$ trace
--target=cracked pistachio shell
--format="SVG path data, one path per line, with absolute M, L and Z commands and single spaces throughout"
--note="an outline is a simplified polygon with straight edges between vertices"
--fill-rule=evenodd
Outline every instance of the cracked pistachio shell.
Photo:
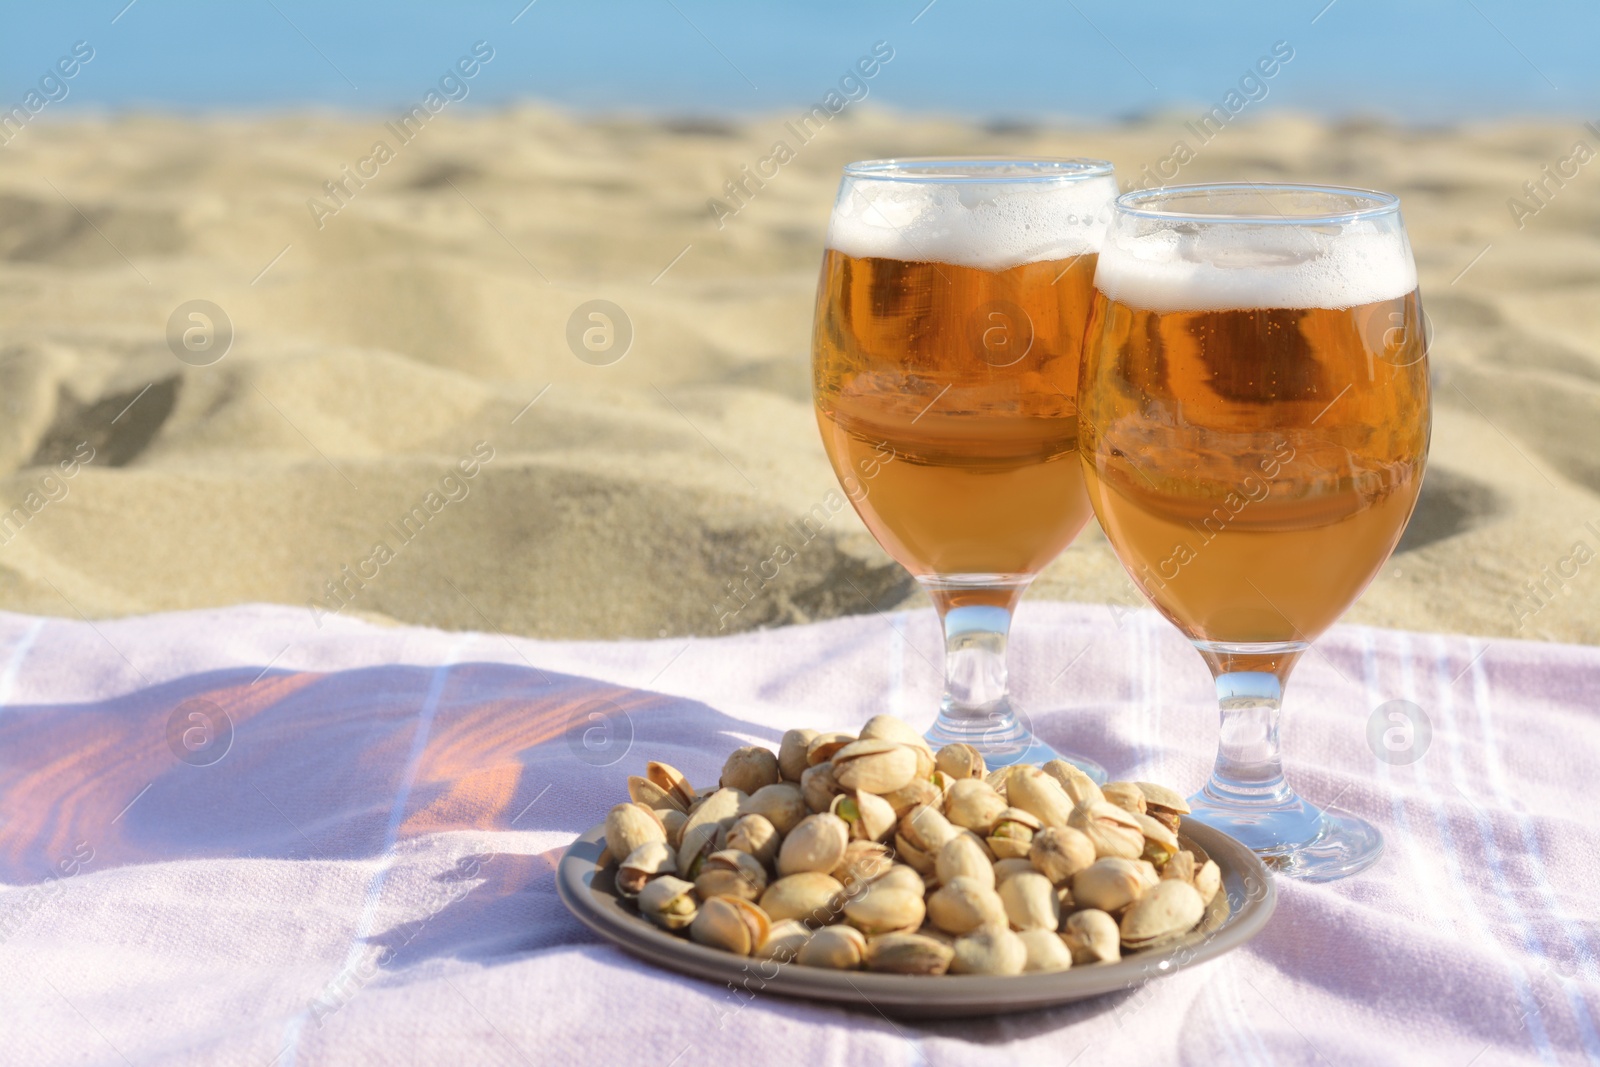
M 1144 793 L 1136 783 L 1127 781 L 1114 781 L 1102 786 L 1101 790 L 1105 800 L 1133 814 L 1145 814 L 1147 805 Z
M 910 811 L 920 806 L 929 805 L 938 806 L 942 804 L 943 793 L 939 786 L 932 781 L 923 779 L 914 779 L 903 788 L 884 794 L 883 799 L 890 804 L 895 813 L 897 819 L 902 818 Z
M 765 748 L 758 746 L 748 746 L 736 749 L 725 761 L 719 783 L 721 787 L 736 789 L 748 795 L 766 786 L 775 784 L 783 780 L 776 755 Z
M 1011 805 L 1033 815 L 1044 826 L 1065 826 L 1074 807 L 1074 803 L 1057 781 L 1044 772 L 1032 767 L 1024 767 L 1017 770 L 1008 781 L 1006 794 Z
M 1034 835 L 1029 852 L 1029 860 L 1034 869 L 1058 886 L 1067 883 L 1073 875 L 1092 864 L 1096 857 L 1095 847 L 1088 837 L 1079 830 L 1064 826 L 1047 828 Z
M 864 790 L 859 790 L 853 795 L 842 794 L 835 797 L 830 807 L 830 812 L 847 823 L 850 839 L 880 842 L 887 841 L 895 831 L 897 820 L 892 807 L 879 796 Z
M 635 898 L 649 881 L 661 876 L 675 873 L 676 861 L 674 851 L 663 841 L 648 841 L 632 851 L 619 865 L 615 878 L 618 893 L 626 898 Z
M 1187 932 L 1200 922 L 1206 906 L 1197 889 L 1177 879 L 1159 882 L 1128 908 L 1120 923 L 1121 942 L 1125 949 L 1141 949 Z
M 715 896 L 734 896 L 753 902 L 758 900 L 767 887 L 768 881 L 766 869 L 756 857 L 746 852 L 729 849 L 712 853 L 703 859 L 694 883 L 696 891 L 703 901 Z
M 1008 920 L 1004 907 L 997 893 L 983 883 L 970 878 L 958 877 L 944 884 L 927 897 L 926 908 L 928 921 L 941 931 L 958 936 L 963 935 L 986 924 L 1006 925 Z
M 980 779 L 965 779 L 955 781 L 945 799 L 945 814 L 950 823 L 986 835 L 993 827 L 1008 806 L 1005 799 L 994 787 Z
M 804 771 L 809 765 L 807 758 L 807 751 L 810 744 L 818 735 L 817 731 L 809 729 L 792 729 L 785 732 L 780 742 L 778 758 L 781 773 L 784 780 L 798 784 Z
M 823 813 L 809 816 L 800 822 L 781 843 L 776 866 L 779 876 L 805 872 L 829 872 L 836 868 L 844 857 L 850 838 L 848 824 L 832 814 Z
M 869 938 L 866 961 L 867 970 L 890 973 L 926 975 L 942 975 L 948 970 L 953 956 L 952 948 L 931 937 L 913 933 L 898 933 Z
M 1064 760 L 1056 758 L 1043 765 L 1042 770 L 1057 781 L 1076 806 L 1088 800 L 1099 801 L 1105 799 L 1097 783 L 1078 767 Z
M 1137 900 L 1144 894 L 1148 887 L 1144 873 L 1134 861 L 1115 857 L 1102 858 L 1073 876 L 1071 880 L 1071 894 L 1077 906 L 1111 912 L 1116 912 Z
M 822 928 L 809 936 L 796 955 L 795 960 L 800 965 L 845 970 L 853 970 L 861 968 L 867 949 L 867 939 L 859 930 L 850 926 L 836 925 Z
M 862 840 L 855 840 L 850 842 L 839 865 L 830 872 L 840 883 L 849 888 L 875 881 L 890 870 L 895 862 L 888 847 L 880 843 Z
M 986 839 L 991 852 L 999 859 L 1023 858 L 1028 855 L 1033 835 L 1043 827 L 1040 821 L 1026 811 L 1016 808 L 1008 808 L 1001 816 Z
M 842 791 L 836 779 L 831 762 L 825 761 L 809 767 L 802 775 L 801 782 L 802 794 L 807 807 L 813 813 L 828 812 L 834 797 Z
M 652 841 L 666 842 L 666 829 L 653 810 L 636 803 L 626 802 L 615 805 L 607 814 L 604 831 L 607 850 L 618 860 L 624 859 L 642 845 Z
M 959 939 L 954 944 L 950 973 L 962 974 L 1013 975 L 1022 973 L 1027 961 L 1027 948 L 1017 934 L 1002 924 L 984 925 Z
M 834 753 L 857 739 L 854 735 L 842 732 L 821 732 L 814 735 L 807 748 L 807 766 L 814 766 L 831 760 Z
M 1043 875 L 1030 871 L 1015 876 L 1001 883 L 997 890 L 1010 924 L 1015 930 L 1045 930 L 1053 932 L 1060 926 L 1059 903 L 1055 888 Z
M 937 751 L 935 762 L 938 770 L 953 780 L 972 778 L 982 779 L 988 775 L 988 769 L 981 753 L 974 747 L 965 743 L 957 742 L 943 746 Z
M 1141 856 L 1144 850 L 1145 836 L 1139 824 L 1132 814 L 1108 801 L 1091 802 L 1077 804 L 1069 817 L 1068 825 L 1086 835 L 1094 846 L 1097 856 L 1133 859 Z
M 770 820 L 759 814 L 746 814 L 740 816 L 724 831 L 719 840 L 720 847 L 749 854 L 763 865 L 770 864 L 775 859 L 781 836 Z
M 1003 796 L 1007 797 L 1008 784 L 1012 775 L 1029 766 L 1022 764 L 1018 764 L 996 768 L 989 771 L 983 780 Z
M 1069 969 L 1073 961 L 1071 953 L 1061 936 L 1052 931 L 1039 929 L 1022 930 L 1017 934 L 1027 952 L 1023 972 L 1039 973 L 1060 971 Z
M 884 873 L 872 881 L 873 886 L 886 886 L 905 890 L 924 897 L 927 891 L 925 882 L 921 874 L 911 867 L 902 863 L 896 863 Z
M 1201 897 L 1204 903 L 1208 906 L 1218 893 L 1221 885 L 1220 869 L 1214 861 L 1208 859 L 1195 873 L 1194 880 L 1194 887 Z
M 1187 850 L 1179 850 L 1160 869 L 1159 875 L 1162 880 L 1179 880 L 1194 885 L 1197 868 L 1194 854 Z
M 1166 864 L 1179 849 L 1178 837 L 1167 827 L 1149 815 L 1139 814 L 1135 816 L 1146 841 L 1140 857 L 1158 866 Z
M 628 779 L 628 790 L 630 798 L 633 802 L 660 812 L 671 811 L 686 813 L 687 807 L 685 803 L 646 777 L 631 775 Z
M 893 846 L 897 859 L 902 863 L 911 867 L 920 874 L 929 875 L 934 874 L 936 857 L 915 847 L 907 841 L 901 833 L 896 832 Z
M 712 896 L 704 901 L 689 927 L 689 937 L 697 943 L 724 950 L 740 956 L 747 956 L 757 951 L 767 938 L 771 921 L 759 906 L 744 898 L 731 896 Z
M 668 764 L 651 761 L 646 764 L 646 776 L 630 776 L 628 781 L 630 796 L 634 801 L 658 810 L 670 808 L 686 812 L 698 797 L 694 788 L 680 771 Z
M 888 714 L 879 714 L 868 720 L 861 730 L 859 736 L 863 741 L 867 739 L 889 741 L 915 747 L 928 747 L 928 742 L 922 735 L 902 719 Z
M 922 923 L 925 916 L 925 906 L 922 893 L 909 891 L 890 885 L 871 884 L 865 892 L 844 904 L 845 921 L 869 936 L 897 932 L 914 932 Z
M 759 958 L 774 960 L 784 964 L 794 960 L 800 950 L 812 935 L 812 930 L 796 919 L 784 919 L 771 923 L 766 940 L 753 955 Z
M 666 930 L 673 931 L 683 929 L 693 921 L 698 910 L 694 895 L 694 885 L 670 874 L 649 881 L 637 897 L 637 905 L 640 912 L 647 919 Z
M 1025 858 L 1001 858 L 996 860 L 992 867 L 997 887 L 1016 874 L 1035 871 L 1029 859 Z
M 995 874 L 992 860 L 981 841 L 970 831 L 955 836 L 941 848 L 936 858 L 935 873 L 941 884 L 948 884 L 959 877 L 980 883 L 986 888 L 994 888 Z
M 844 790 L 863 791 L 878 795 L 903 788 L 916 778 L 918 762 L 914 748 L 896 742 L 872 739 L 854 741 L 836 751 L 831 760 L 836 780 Z
M 1116 920 L 1108 913 L 1094 908 L 1075 912 L 1067 917 L 1060 936 L 1072 955 L 1074 964 L 1087 964 L 1116 961 L 1121 958 L 1120 931 Z
M 716 848 L 723 831 L 735 822 L 746 797 L 740 790 L 724 788 L 702 798 L 691 813 L 679 836 L 678 857 L 679 876 L 693 878 L 696 863 Z
M 935 855 L 942 846 L 960 833 L 960 829 L 952 825 L 939 808 L 932 805 L 924 805 L 913 809 L 901 818 L 898 834 L 909 844 L 920 851 Z
M 836 921 L 840 913 L 845 888 L 828 874 L 817 872 L 804 872 L 778 879 L 768 886 L 759 903 L 772 920 L 794 919 L 811 926 L 827 925 Z
M 765 785 L 749 795 L 741 806 L 741 815 L 756 814 L 765 817 L 780 834 L 788 834 L 809 812 L 802 789 L 796 784 L 788 782 Z
M 1143 793 L 1146 803 L 1146 813 L 1154 815 L 1158 812 L 1166 812 L 1179 815 L 1191 814 L 1191 809 L 1186 799 L 1172 789 L 1157 783 L 1140 781 L 1133 783 Z

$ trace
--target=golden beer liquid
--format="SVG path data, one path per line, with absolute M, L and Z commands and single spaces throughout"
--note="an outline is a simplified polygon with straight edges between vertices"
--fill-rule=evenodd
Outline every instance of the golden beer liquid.
M 854 257 L 829 249 L 822 268 L 814 340 L 814 398 L 825 451 L 857 511 L 884 549 L 915 575 L 1035 575 L 1070 543 L 1092 515 L 1077 454 L 1076 394 L 1083 332 L 1092 297 L 1096 255 L 1033 263 L 998 271 L 941 263 Z
M 1102 526 L 1137 584 L 1163 613 L 1193 640 L 1231 643 L 1310 641 L 1337 620 L 1365 589 L 1393 550 L 1418 498 L 1429 439 L 1429 381 L 1418 293 L 1343 310 L 1271 309 L 1158 313 L 1118 302 L 1096 292 L 1084 362 L 1080 438 L 1091 499 Z

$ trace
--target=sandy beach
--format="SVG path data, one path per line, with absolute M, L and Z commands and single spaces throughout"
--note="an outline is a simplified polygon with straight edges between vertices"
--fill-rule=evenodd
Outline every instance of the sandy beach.
M 1428 482 L 1405 542 L 1348 620 L 1409 628 L 1593 643 L 1600 640 L 1600 460 L 1600 201 L 1592 195 L 1600 131 L 1546 120 L 1437 130 L 1246 115 L 1202 142 L 1179 114 L 1108 126 L 982 126 L 858 107 L 799 138 L 787 114 L 740 122 L 586 118 L 532 105 L 501 112 L 446 111 L 415 128 L 396 129 L 393 115 L 37 120 L 0 147 L 0 382 L 8 416 L 0 426 L 0 607 L 87 618 L 257 601 L 451 628 L 570 638 L 711 634 L 916 604 L 921 597 L 839 500 L 812 418 L 808 370 L 812 297 L 838 167 L 853 158 L 960 153 L 1087 155 L 1113 160 L 1124 181 L 1311 180 L 1384 188 L 1401 194 L 1434 332 L 1435 424 Z M 1091 529 L 1040 578 L 1029 597 L 1141 604 L 1104 539 Z M 805 515 L 825 520 L 750 604 L 729 603 L 729 584 L 759 570 Z M 594 352 L 581 341 L 596 299 L 621 309 Z M 214 303 L 231 326 L 188 317 Z

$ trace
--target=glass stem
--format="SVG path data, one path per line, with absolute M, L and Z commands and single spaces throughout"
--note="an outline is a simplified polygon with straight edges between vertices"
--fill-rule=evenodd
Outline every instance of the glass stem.
M 1007 644 L 1014 609 L 1028 583 L 1028 579 L 997 579 L 994 575 L 969 579 L 946 577 L 919 579 L 932 597 L 943 627 L 945 643 L 945 689 L 938 719 L 928 736 L 936 746 L 962 740 L 987 753 L 1027 743 L 1030 735 L 1010 704 L 1008 685 Z
M 1205 644 L 1199 646 L 1214 676 L 1220 709 L 1220 738 L 1214 769 L 1200 796 L 1205 804 L 1241 813 L 1253 809 L 1266 813 L 1302 809 L 1304 804 L 1285 779 L 1280 744 L 1281 703 L 1287 677 L 1306 646 L 1299 642 L 1265 648 L 1256 645 L 1248 650 Z

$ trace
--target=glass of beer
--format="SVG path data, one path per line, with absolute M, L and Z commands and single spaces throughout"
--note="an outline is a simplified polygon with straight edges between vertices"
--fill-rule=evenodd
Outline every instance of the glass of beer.
M 1285 780 L 1279 745 L 1280 700 L 1288 675 L 1312 642 L 1350 607 L 1393 552 L 1418 498 L 1430 435 L 1429 375 L 1415 267 L 1395 196 L 1366 190 L 1249 183 L 1155 189 L 1119 197 L 1100 257 L 1080 382 L 1080 450 L 1095 513 L 1130 576 L 1148 599 L 1197 647 L 1214 676 L 1221 709 L 1220 745 L 1211 779 L 1190 801 L 1196 818 L 1231 833 L 1290 875 L 1326 881 L 1361 871 L 1380 856 L 1383 841 L 1372 825 L 1302 800 Z
M 1077 376 L 1098 251 L 1117 191 L 1111 164 L 1094 159 L 907 159 L 861 162 L 846 167 L 832 216 L 817 298 L 813 351 L 814 399 L 824 447 L 846 493 L 875 539 L 926 588 L 943 622 L 945 688 L 937 719 L 926 737 L 935 745 L 969 742 L 992 767 L 1064 756 L 1103 782 L 1104 770 L 1088 758 L 1055 751 L 1035 738 L 1009 698 L 1006 652 L 1012 613 L 1030 581 L 1070 544 L 1091 516 L 1077 453 Z

